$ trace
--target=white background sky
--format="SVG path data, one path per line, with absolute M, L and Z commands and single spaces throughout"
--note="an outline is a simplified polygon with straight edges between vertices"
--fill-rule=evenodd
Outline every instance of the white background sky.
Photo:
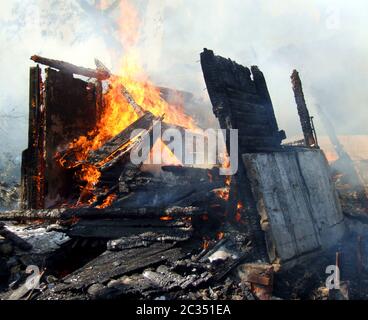
M 327 110 L 340 134 L 367 134 L 368 68 L 368 2 L 364 0 L 345 1 L 339 0 L 140 0 L 130 0 L 138 9 L 142 20 L 139 45 L 143 62 L 148 73 L 156 84 L 190 91 L 204 99 L 202 113 L 212 117 L 199 62 L 199 55 L 204 47 L 214 50 L 216 54 L 228 57 L 246 66 L 258 65 L 265 75 L 276 112 L 279 127 L 286 130 L 288 136 L 301 135 L 289 77 L 294 67 L 300 72 L 308 105 L 312 114 L 316 114 L 314 106 L 317 102 Z M 28 105 L 28 79 L 29 67 L 33 64 L 28 58 L 34 54 L 65 60 L 80 65 L 93 67 L 94 57 L 98 58 L 114 70 L 116 56 L 111 54 L 115 32 L 103 33 L 104 25 L 97 19 L 86 14 L 76 0 L 10 0 L 0 2 L 0 114 L 25 115 L 25 118 L 0 120 L 0 147 L 17 152 L 25 148 L 27 135 L 26 120 Z M 111 22 L 117 21 L 120 15 L 118 9 L 110 17 Z M 317 119 L 317 130 L 323 134 L 323 129 Z

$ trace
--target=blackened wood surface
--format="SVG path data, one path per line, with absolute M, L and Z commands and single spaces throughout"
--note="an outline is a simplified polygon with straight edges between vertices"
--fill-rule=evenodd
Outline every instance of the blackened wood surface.
M 45 120 L 44 111 L 42 107 L 42 101 L 41 88 L 42 84 L 40 67 L 39 66 L 30 68 L 29 102 L 28 148 L 22 153 L 21 184 L 21 207 L 25 209 L 38 209 L 44 207 L 44 172 L 45 168 L 44 149 Z
M 106 239 L 118 239 L 124 236 L 128 237 L 132 236 L 133 237 L 148 232 L 154 232 L 159 234 L 163 237 L 172 237 L 177 236 L 181 237 L 185 235 L 189 237 L 193 231 L 190 225 L 181 221 L 163 221 L 158 218 L 156 220 L 152 219 L 143 221 L 130 219 L 120 220 L 82 220 L 74 225 L 67 231 L 67 235 L 71 237 L 93 238 Z
M 214 55 L 213 51 L 205 49 L 201 54 L 201 64 L 208 92 L 215 115 L 219 120 L 222 129 L 238 129 L 238 158 L 239 168 L 232 180 L 228 205 L 229 221 L 234 220 L 239 213 L 238 206 L 243 205 L 241 217 L 242 225 L 236 224 L 253 244 L 252 255 L 266 261 L 267 255 L 264 234 L 260 226 L 260 219 L 250 185 L 246 170 L 242 163 L 241 155 L 245 153 L 274 151 L 281 149 L 281 142 L 285 137 L 285 132 L 279 131 L 272 103 L 263 73 L 255 65 L 250 69 L 228 59 Z M 226 142 L 227 152 L 232 152 L 228 138 Z
M 110 252 L 108 251 L 90 262 L 80 269 L 74 272 L 63 279 L 64 283 L 56 286 L 53 292 L 59 292 L 67 290 L 86 288 L 94 283 L 106 283 L 110 280 L 116 278 L 125 274 L 140 270 L 158 263 L 164 263 L 167 261 L 175 261 L 183 257 L 186 254 L 179 248 L 173 248 L 173 244 L 167 244 L 159 243 L 145 248 L 132 249 L 116 252 Z
M 178 217 L 189 217 L 203 214 L 205 210 L 201 208 L 191 207 L 173 207 L 129 208 L 111 208 L 111 207 L 103 209 L 93 208 L 86 207 L 86 208 L 55 209 L 33 210 L 18 210 L 3 212 L 0 215 L 0 221 L 28 221 L 41 219 L 48 220 L 67 220 L 75 218 L 78 219 L 123 219 L 127 218 L 140 220 L 146 218 L 159 218 L 163 216 Z
M 71 190 L 71 174 L 66 172 L 55 160 L 55 155 L 57 151 L 66 146 L 73 140 L 85 135 L 95 127 L 98 115 L 96 109 L 96 92 L 95 85 L 79 79 L 75 79 L 72 75 L 63 73 L 49 68 L 46 71 L 47 76 L 46 80 L 45 93 L 46 127 L 46 168 L 45 173 L 47 202 L 51 205 L 60 198 L 67 198 Z
M 239 135 L 240 153 L 251 152 L 256 152 L 279 148 L 283 138 L 284 133 L 279 131 L 276 120 L 271 99 L 267 87 L 265 79 L 262 72 L 255 65 L 250 69 L 230 60 L 215 55 L 212 51 L 205 49 L 201 55 L 201 60 L 202 68 L 209 95 L 213 106 L 213 110 L 220 123 L 221 127 L 225 129 L 239 129 Z
M 33 55 L 31 58 L 33 61 L 59 70 L 66 73 L 81 75 L 91 78 L 96 78 L 99 80 L 105 80 L 110 77 L 110 73 L 104 70 L 98 69 L 98 70 L 82 67 L 77 66 L 67 62 L 41 57 L 42 56 Z

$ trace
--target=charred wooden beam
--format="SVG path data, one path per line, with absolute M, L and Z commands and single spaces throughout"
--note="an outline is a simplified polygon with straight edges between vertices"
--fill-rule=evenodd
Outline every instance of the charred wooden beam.
M 229 59 L 214 55 L 213 51 L 205 49 L 201 54 L 201 65 L 208 92 L 213 108 L 214 113 L 219 120 L 221 128 L 226 129 L 237 129 L 244 134 L 239 134 L 245 142 L 239 149 L 239 153 L 253 152 L 257 152 L 264 148 L 268 150 L 271 148 L 275 149 L 280 148 L 281 141 L 285 138 L 285 131 L 279 131 L 275 116 L 272 102 L 268 91 L 266 82 L 263 73 L 254 65 L 250 69 L 239 64 Z M 254 137 L 263 137 L 256 143 L 252 143 Z M 227 148 L 229 151 L 229 144 Z
M 190 239 L 190 235 L 186 233 L 182 235 L 177 234 L 173 235 L 161 234 L 153 232 L 148 232 L 141 235 L 120 238 L 116 240 L 109 241 L 107 245 L 107 249 L 111 251 L 117 251 L 141 247 L 145 247 L 155 242 L 178 242 L 185 241 Z
M 105 70 L 99 69 L 98 70 L 82 67 L 77 66 L 70 63 L 58 60 L 50 59 L 42 57 L 34 54 L 31 58 L 34 62 L 42 64 L 59 70 L 66 73 L 76 74 L 84 76 L 91 78 L 95 78 L 99 80 L 105 80 L 110 78 L 110 73 Z
M 90 152 L 86 162 L 96 166 L 100 166 L 109 156 L 114 156 L 117 151 L 123 147 L 121 146 L 127 146 L 131 142 L 131 138 L 133 131 L 138 130 L 149 130 L 155 120 L 160 120 L 151 113 L 147 112 L 140 118 L 126 128 L 117 135 L 105 143 L 102 147 L 97 150 Z
M 17 210 L 2 212 L 0 214 L 0 221 L 23 221 L 42 220 L 46 220 L 55 221 L 61 218 L 63 212 L 64 212 L 68 209 L 47 209 L 39 210 L 31 209 L 29 210 Z
M 212 50 L 205 49 L 201 54 L 201 64 L 207 89 L 213 108 L 214 113 L 223 129 L 239 129 L 238 162 L 242 162 L 241 155 L 245 153 L 252 153 L 278 151 L 282 149 L 281 142 L 286 136 L 284 130 L 279 130 L 275 116 L 273 106 L 264 75 L 255 65 L 249 69 L 233 61 L 214 54 Z M 242 227 L 246 236 L 254 242 L 253 253 L 256 259 L 267 259 L 266 245 L 264 235 L 259 222 L 259 215 L 246 168 L 241 165 L 231 182 L 228 210 L 229 216 L 236 220 L 237 207 L 240 202 L 246 206 L 246 221 Z M 226 139 L 226 147 L 229 154 L 231 153 L 230 146 L 230 139 Z
M 146 268 L 156 264 L 161 264 L 167 261 L 176 261 L 183 257 L 186 253 L 181 248 L 174 248 L 174 245 L 169 243 L 156 243 L 148 247 L 146 247 L 110 252 L 108 251 L 91 261 L 83 267 L 75 271 L 63 279 L 64 282 L 54 288 L 54 292 L 61 292 L 71 290 L 77 290 L 88 287 L 90 285 L 96 283 L 106 283 L 110 280 L 121 276 L 128 273 L 132 273 L 139 270 L 143 270 Z
M 297 106 L 299 116 L 302 129 L 306 146 L 311 147 L 318 147 L 317 140 L 315 136 L 311 119 L 306 103 L 303 91 L 301 80 L 297 71 L 298 70 L 293 70 L 291 77 L 292 87 L 294 94 L 295 99 Z
M 192 228 L 187 226 L 181 227 L 174 226 L 170 221 L 161 221 L 157 218 L 157 223 L 154 221 L 145 222 L 137 221 L 136 225 L 129 226 L 130 221 L 112 220 L 82 220 L 75 224 L 66 232 L 69 237 L 75 237 L 99 239 L 118 239 L 124 237 L 134 237 L 146 232 L 155 232 L 161 235 L 162 238 L 169 237 L 190 237 L 192 233 Z
M 101 209 L 95 208 L 55 209 L 33 210 L 18 210 L 2 212 L 0 214 L 0 221 L 21 221 L 44 220 L 52 221 L 61 220 L 68 220 L 73 218 L 78 219 L 122 219 L 127 218 L 131 219 L 154 218 L 165 218 L 169 219 L 179 217 L 190 217 L 194 215 L 200 215 L 204 213 L 203 209 L 195 207 L 176 207 L 158 208 L 154 207 L 150 208 L 109 208 Z
M 118 239 L 109 241 L 107 245 L 107 249 L 111 251 L 116 251 L 134 248 L 141 247 L 145 247 L 155 242 L 180 242 L 185 241 L 190 239 L 193 230 L 190 228 L 176 228 L 172 229 L 168 229 L 163 233 L 158 231 L 154 229 L 151 231 L 136 235 L 129 236 L 125 236 Z
M 143 273 L 143 276 L 150 280 L 157 286 L 161 288 L 166 291 L 170 291 L 176 289 L 183 289 L 194 288 L 210 280 L 213 276 L 208 272 L 204 272 L 201 274 L 191 274 L 186 276 L 182 276 L 172 271 L 165 265 L 160 265 L 156 271 L 152 271 L 148 270 Z
M 45 166 L 44 149 L 45 127 L 45 112 L 42 106 L 41 85 L 42 81 L 40 68 L 38 66 L 30 68 L 29 104 L 29 120 L 28 143 L 28 149 L 23 152 L 22 157 L 21 207 L 24 209 L 39 209 L 44 207 L 45 190 L 44 183 Z
M 144 109 L 136 102 L 134 98 L 126 88 L 126 87 L 121 84 L 121 86 L 120 84 L 122 94 L 130 105 L 131 105 L 139 117 L 142 117 L 146 113 Z M 104 72 L 111 75 L 110 71 L 102 62 L 97 59 L 95 59 L 95 63 L 97 68 L 97 70 Z M 116 78 L 116 76 L 113 77 Z
M 46 126 L 45 145 L 46 162 L 45 177 L 46 199 L 48 203 L 54 203 L 55 199 L 59 198 L 63 202 L 73 196 L 73 190 L 70 186 L 75 186 L 73 179 L 72 173 L 65 170 L 55 158 L 60 148 L 69 144 L 80 137 L 85 135 L 96 127 L 97 120 L 99 116 L 96 109 L 96 87 L 94 83 L 89 83 L 80 79 L 76 79 L 70 74 L 62 73 L 50 68 L 46 68 L 45 99 Z
M 129 92 L 124 86 L 121 86 L 121 91 L 123 95 L 127 101 L 133 108 L 137 115 L 141 117 L 145 115 L 146 111 L 137 103 L 133 97 Z

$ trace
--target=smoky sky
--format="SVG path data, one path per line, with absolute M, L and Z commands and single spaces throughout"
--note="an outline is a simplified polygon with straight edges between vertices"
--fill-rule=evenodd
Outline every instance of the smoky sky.
M 135 6 L 140 20 L 138 46 L 142 63 L 154 84 L 190 91 L 197 96 L 200 107 L 189 111 L 198 113 L 210 123 L 214 121 L 199 62 L 199 55 L 203 48 L 213 49 L 215 53 L 232 59 L 245 66 L 258 65 L 265 75 L 274 105 L 279 127 L 285 130 L 289 137 L 302 136 L 289 78 L 293 69 L 298 69 L 302 80 L 307 103 L 312 115 L 316 115 L 315 105 L 319 104 L 326 110 L 335 126 L 338 134 L 368 134 L 366 107 L 368 93 L 366 86 L 368 79 L 368 44 L 366 40 L 368 31 L 368 2 L 364 0 L 347 1 L 337 0 L 280 0 L 129 0 Z M 0 3 L 0 85 L 0 130 L 1 148 L 18 153 L 27 146 L 28 82 L 29 67 L 33 64 L 28 58 L 34 54 L 67 61 L 88 67 L 94 67 L 94 57 L 98 58 L 115 72 L 118 65 L 119 56 L 124 55 L 125 48 L 119 35 L 119 22 L 123 24 L 124 8 L 118 7 L 102 15 L 90 10 L 95 1 L 81 0 L 13 0 Z M 324 134 L 323 126 L 316 118 L 316 126 L 319 133 Z M 107 5 L 115 1 L 104 0 Z

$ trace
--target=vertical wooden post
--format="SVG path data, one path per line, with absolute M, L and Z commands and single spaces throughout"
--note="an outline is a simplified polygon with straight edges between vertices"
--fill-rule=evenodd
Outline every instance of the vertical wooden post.
M 292 88 L 294 92 L 295 99 L 297 106 L 299 117 L 303 132 L 306 147 L 318 147 L 316 140 L 314 136 L 313 128 L 311 122 L 311 118 L 306 104 L 302 87 L 302 84 L 300 79 L 299 74 L 295 69 L 291 76 Z
M 45 134 L 44 111 L 42 107 L 42 96 L 41 92 L 42 88 L 41 70 L 38 66 L 30 68 L 29 104 L 29 117 L 28 140 L 28 149 L 23 152 L 22 157 L 22 180 L 21 184 L 22 188 L 21 196 L 22 202 L 22 208 L 27 209 L 40 209 L 44 207 L 44 152 Z

